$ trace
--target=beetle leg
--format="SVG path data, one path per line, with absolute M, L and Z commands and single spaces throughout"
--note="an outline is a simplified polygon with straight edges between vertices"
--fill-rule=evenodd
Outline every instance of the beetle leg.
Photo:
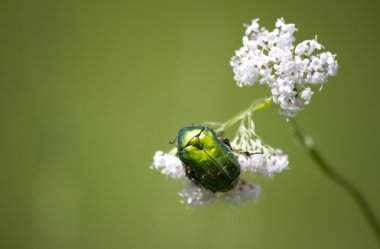
M 198 185 L 199 185 L 198 181 L 195 177 L 193 170 L 192 171 L 191 167 L 189 167 L 184 164 L 183 164 L 185 168 L 185 172 L 187 177 L 193 182 Z
M 232 150 L 232 149 L 229 139 L 228 139 L 224 137 L 220 137 L 220 140 Z

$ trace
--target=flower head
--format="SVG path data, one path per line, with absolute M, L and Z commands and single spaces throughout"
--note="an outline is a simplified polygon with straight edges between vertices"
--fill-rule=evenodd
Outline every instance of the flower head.
M 275 149 L 263 143 L 261 138 L 255 133 L 254 127 L 254 123 L 250 115 L 247 115 L 238 129 L 237 134 L 233 141 L 232 140 L 231 145 L 238 157 L 239 163 L 243 172 L 250 172 L 268 178 L 272 178 L 275 174 L 279 173 L 288 168 L 288 156 L 279 149 Z
M 226 192 L 215 193 L 211 191 L 197 185 L 190 181 L 186 181 L 184 190 L 179 194 L 183 199 L 181 202 L 188 205 L 198 206 L 203 205 L 208 205 L 213 203 L 217 201 L 234 205 L 239 206 L 249 201 L 253 201 L 258 199 L 260 195 L 261 191 L 260 187 L 249 182 L 245 180 L 241 180 L 236 187 L 231 190 Z
M 186 171 L 184 165 L 178 157 L 176 148 L 167 153 L 161 151 L 157 151 L 154 156 L 151 168 L 157 170 L 166 175 L 174 179 L 180 180 L 184 182 L 184 190 L 178 194 L 182 197 L 182 203 L 189 205 L 207 205 L 218 201 L 235 205 L 241 205 L 249 201 L 253 201 L 259 198 L 261 191 L 259 186 L 251 183 L 244 178 L 244 173 L 249 173 L 267 178 L 273 178 L 274 175 L 281 172 L 288 167 L 288 156 L 278 149 L 274 149 L 263 143 L 261 139 L 255 134 L 253 121 L 248 114 L 242 121 L 235 138 L 231 143 L 232 152 L 237 159 L 239 164 L 241 173 L 237 181 L 237 185 L 227 192 L 214 192 L 194 182 L 186 176 Z
M 193 206 L 208 205 L 218 201 L 235 205 L 240 205 L 246 202 L 257 200 L 260 195 L 260 187 L 251 183 L 246 180 L 240 180 L 236 187 L 227 192 L 221 192 L 215 193 L 201 186 L 194 183 L 186 177 L 185 169 L 177 156 L 172 154 L 174 150 L 169 153 L 165 153 L 161 151 L 156 152 L 153 159 L 154 161 L 151 167 L 151 169 L 157 170 L 166 175 L 174 179 L 181 180 L 184 182 L 184 190 L 178 194 L 182 197 L 182 203 Z
M 337 74 L 338 66 L 335 55 L 329 52 L 321 52 L 324 48 L 316 39 L 306 40 L 294 46 L 295 39 L 294 34 L 297 30 L 294 24 L 286 24 L 283 18 L 277 20 L 275 29 L 270 31 L 258 24 L 259 19 L 254 19 L 250 25 L 246 25 L 246 31 L 243 40 L 243 46 L 236 51 L 230 62 L 234 73 L 234 78 L 238 86 L 251 86 L 257 83 L 264 84 L 271 88 L 273 102 L 279 105 L 283 114 L 287 116 L 294 116 L 304 105 L 309 103 L 313 94 L 312 89 L 307 85 L 321 85 L 327 82 L 328 76 L 334 76 Z
M 154 156 L 153 160 L 154 160 L 152 165 L 151 168 L 154 169 L 161 171 L 162 174 L 165 174 L 175 179 L 180 179 L 185 177 L 185 171 L 181 161 L 180 160 L 176 155 L 175 157 L 176 151 L 176 149 L 174 149 L 169 153 L 165 153 L 161 151 L 157 151 Z

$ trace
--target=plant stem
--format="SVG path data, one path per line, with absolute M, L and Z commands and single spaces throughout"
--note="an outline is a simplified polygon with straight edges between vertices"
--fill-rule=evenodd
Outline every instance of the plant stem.
M 367 222 L 370 226 L 376 237 L 380 246 L 380 225 L 376 218 L 374 211 L 371 208 L 366 199 L 360 191 L 348 180 L 341 175 L 323 158 L 319 152 L 314 146 L 310 138 L 304 135 L 294 119 L 291 119 L 289 123 L 292 125 L 293 131 L 295 137 L 302 147 L 314 161 L 317 165 L 320 170 L 333 181 L 339 186 L 345 190 L 352 198 L 359 208 Z
M 229 119 L 220 125 L 220 127 L 216 129 L 217 132 L 222 133 L 241 120 L 247 115 L 253 114 L 253 113 L 257 111 L 262 110 L 268 107 L 273 103 L 271 98 L 266 98 L 264 99 L 260 99 L 256 101 L 253 102 L 248 109 L 243 111 Z
M 349 181 L 332 168 L 334 167 L 330 166 L 314 146 L 310 137 L 304 135 L 293 117 L 289 122 L 293 129 L 294 135 L 301 146 L 314 161 L 322 172 L 350 195 L 359 208 L 370 227 L 374 233 L 380 246 L 380 225 L 377 220 L 374 212 L 369 205 L 368 202 L 359 190 Z M 260 99 L 252 103 L 249 108 L 234 116 L 223 123 L 215 124 L 218 128 L 215 130 L 222 134 L 232 126 L 243 119 L 247 115 L 252 115 L 254 112 L 265 109 L 273 103 L 272 99 L 265 98 L 267 99 Z

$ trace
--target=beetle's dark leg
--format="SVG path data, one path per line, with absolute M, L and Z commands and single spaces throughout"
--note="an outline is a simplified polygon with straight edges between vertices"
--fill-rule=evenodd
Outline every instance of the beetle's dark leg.
M 224 137 L 220 137 L 221 141 L 226 145 L 232 150 L 233 150 L 230 143 L 229 139 L 228 139 Z
M 193 170 L 192 171 L 191 167 L 189 167 L 184 164 L 183 165 L 185 168 L 185 172 L 187 177 L 193 182 L 198 185 L 199 184 L 196 178 L 195 177 Z

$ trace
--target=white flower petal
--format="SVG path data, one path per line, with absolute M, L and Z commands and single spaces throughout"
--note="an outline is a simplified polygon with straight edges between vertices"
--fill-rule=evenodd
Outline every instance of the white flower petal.
M 338 65 L 334 55 L 328 52 L 317 53 L 324 48 L 322 44 L 318 43 L 317 38 L 310 40 L 305 40 L 294 47 L 294 32 L 297 30 L 294 24 L 289 24 L 285 23 L 284 19 L 281 18 L 276 21 L 276 27 L 272 32 L 264 28 L 259 28 L 258 19 L 253 20 L 251 25 L 247 25 L 246 34 L 243 39 L 243 47 L 236 51 L 234 56 L 231 60 L 235 80 L 240 87 L 254 85 L 257 81 L 261 84 L 267 84 L 271 89 L 273 101 L 281 107 L 281 113 L 287 116 L 294 116 L 298 111 L 302 109 L 303 104 L 309 104 L 312 95 L 307 92 L 298 95 L 296 89 L 304 89 L 306 84 L 322 84 L 326 83 L 329 76 L 337 75 Z
M 186 177 L 185 170 L 182 163 L 179 158 L 171 154 L 165 153 L 161 151 L 157 151 L 154 156 L 153 161 L 152 168 L 161 171 L 161 173 L 165 174 L 175 179 L 178 179 Z
M 304 101 L 305 99 L 305 104 L 308 104 L 309 103 L 311 98 L 313 94 L 313 93 L 310 88 L 306 88 L 302 91 L 301 96 L 301 97 Z
M 261 193 L 261 190 L 259 186 L 243 180 L 239 182 L 239 183 L 235 188 L 227 192 L 221 194 L 219 198 L 224 202 L 238 206 L 249 201 L 254 201 L 258 199 Z
M 184 203 L 188 205 L 193 205 L 197 206 L 204 205 L 212 204 L 216 199 L 216 194 L 211 191 L 204 188 L 198 186 L 189 180 L 190 181 L 186 181 L 184 190 L 180 193 L 179 194 L 183 199 L 182 203 Z

